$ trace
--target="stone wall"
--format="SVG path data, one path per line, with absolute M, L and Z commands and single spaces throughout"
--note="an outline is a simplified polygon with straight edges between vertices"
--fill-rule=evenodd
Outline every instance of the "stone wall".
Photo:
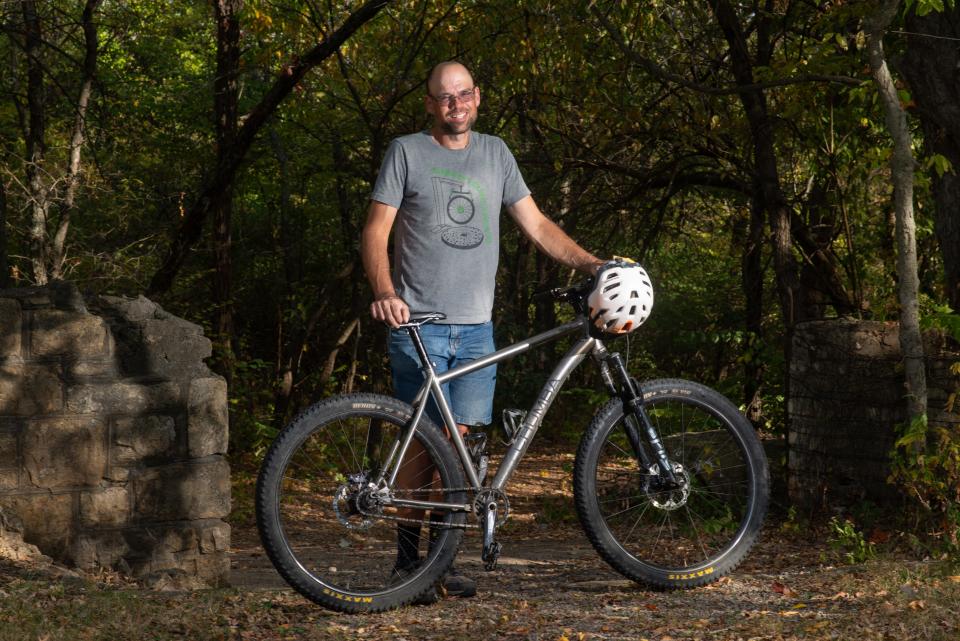
M 226 383 L 202 362 L 212 350 L 200 327 L 170 315 L 149 300 L 102 297 L 85 301 L 71 284 L 59 283 L 48 287 L 0 291 L 0 510 L 16 519 L 25 539 L 51 558 L 85 569 L 114 568 L 139 578 L 184 572 L 213 585 L 227 580 L 230 529 L 224 520 L 230 510 L 230 475 L 224 455 L 228 444 Z
M 796 326 L 790 370 L 788 489 L 792 502 L 809 506 L 852 505 L 866 497 L 878 503 L 895 497 L 895 489 L 885 481 L 890 473 L 889 456 L 896 438 L 896 427 L 906 421 L 905 387 L 899 347 L 899 333 L 897 324 L 843 319 L 803 323 Z M 960 402 L 954 407 L 948 400 L 958 387 L 958 377 L 949 372 L 950 367 L 960 356 L 941 334 L 931 333 L 925 336 L 925 353 L 927 357 L 928 417 L 931 424 L 960 426 Z

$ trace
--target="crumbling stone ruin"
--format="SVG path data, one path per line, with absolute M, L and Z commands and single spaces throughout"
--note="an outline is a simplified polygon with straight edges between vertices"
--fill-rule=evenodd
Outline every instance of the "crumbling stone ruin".
M 85 300 L 71 284 L 57 283 L 47 287 L 0 291 L 0 510 L 25 542 L 55 560 L 83 569 L 110 568 L 144 579 L 170 573 L 193 576 L 210 585 L 224 583 L 228 577 L 230 528 L 224 520 L 230 509 L 230 470 L 224 456 L 228 443 L 227 384 L 203 363 L 212 350 L 200 327 L 173 316 L 145 298 L 130 299 L 105 296 Z

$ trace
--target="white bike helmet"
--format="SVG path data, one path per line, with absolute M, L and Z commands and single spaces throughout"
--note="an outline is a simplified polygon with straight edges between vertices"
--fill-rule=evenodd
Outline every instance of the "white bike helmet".
M 615 259 L 603 265 L 596 276 L 596 282 L 587 300 L 589 318 L 597 328 L 604 332 L 612 334 L 621 334 L 631 332 L 642 324 L 651 314 L 653 303 L 653 288 L 646 272 L 642 267 L 630 259 L 615 257 Z

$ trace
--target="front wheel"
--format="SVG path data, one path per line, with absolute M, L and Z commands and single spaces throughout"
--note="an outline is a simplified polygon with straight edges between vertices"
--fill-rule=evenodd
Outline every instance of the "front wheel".
M 736 568 L 756 541 L 767 509 L 769 480 L 766 458 L 753 427 L 728 399 L 701 384 L 680 380 L 656 380 L 643 383 L 644 407 L 666 450 L 679 487 L 665 488 L 657 482 L 657 469 L 642 469 L 626 435 L 623 402 L 615 398 L 599 410 L 581 440 L 575 463 L 574 491 L 578 517 L 592 545 L 611 566 L 630 579 L 661 589 L 687 588 L 710 583 Z
M 425 598 L 452 562 L 458 548 L 466 518 L 463 512 L 417 510 L 395 507 L 391 499 L 406 497 L 412 500 L 465 504 L 463 472 L 448 440 L 433 423 L 423 418 L 400 466 L 396 484 L 392 489 L 377 483 L 412 417 L 412 407 L 392 398 L 368 393 L 339 396 L 312 406 L 281 431 L 264 458 L 256 489 L 257 524 L 264 548 L 279 574 L 302 595 L 328 608 L 345 612 L 378 612 Z

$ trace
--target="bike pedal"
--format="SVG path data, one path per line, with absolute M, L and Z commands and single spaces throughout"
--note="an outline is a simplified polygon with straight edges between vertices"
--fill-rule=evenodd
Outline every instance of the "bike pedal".
M 489 547 L 485 547 L 481 555 L 484 563 L 484 569 L 487 571 L 492 571 L 496 569 L 498 563 L 498 559 L 502 549 L 502 543 L 494 541 L 490 545 Z

